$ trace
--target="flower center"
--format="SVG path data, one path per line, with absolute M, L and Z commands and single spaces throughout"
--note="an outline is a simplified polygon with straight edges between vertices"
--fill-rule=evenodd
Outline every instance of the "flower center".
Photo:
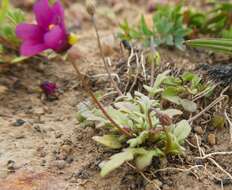
M 51 24 L 48 26 L 49 30 L 51 30 L 57 25 Z

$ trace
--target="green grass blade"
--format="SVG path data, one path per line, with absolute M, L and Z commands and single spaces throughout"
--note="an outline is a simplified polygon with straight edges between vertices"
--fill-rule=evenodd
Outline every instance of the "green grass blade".
M 232 54 L 232 39 L 198 39 L 196 40 L 191 40 L 184 42 L 188 45 L 192 47 L 201 48 L 203 48 L 211 50 L 216 52 L 220 52 L 228 54 Z

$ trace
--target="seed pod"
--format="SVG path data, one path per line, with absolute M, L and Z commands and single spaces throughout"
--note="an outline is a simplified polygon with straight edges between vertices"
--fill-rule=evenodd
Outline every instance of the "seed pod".
M 86 9 L 89 15 L 94 16 L 96 9 L 96 1 L 94 0 L 86 0 Z

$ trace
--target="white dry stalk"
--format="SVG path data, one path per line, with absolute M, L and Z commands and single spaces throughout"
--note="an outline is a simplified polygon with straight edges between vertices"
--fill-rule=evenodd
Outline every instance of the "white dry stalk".
M 147 78 L 145 65 L 146 63 L 145 64 L 146 61 L 144 57 L 144 53 L 142 53 L 141 56 L 141 63 L 143 71 L 143 73 L 145 81 L 147 81 Z
M 192 101 L 194 101 L 194 102 L 199 99 L 200 99 L 206 95 L 208 94 L 211 89 L 205 89 L 205 90 L 201 92 L 194 96 Z M 216 84 L 212 86 L 212 89 L 215 89 L 216 88 L 218 84 Z
M 232 155 L 232 151 L 230 152 L 215 152 L 208 154 L 207 154 L 202 157 L 197 157 L 197 159 L 204 159 L 209 158 L 214 156 L 225 155 Z
M 118 92 L 116 91 L 111 91 L 107 93 L 102 96 L 101 98 L 104 99 L 107 97 L 118 94 Z
M 117 91 L 120 96 L 123 95 L 121 91 L 118 87 L 116 83 L 112 77 L 110 69 L 108 63 L 106 61 L 103 51 L 102 44 L 100 38 L 100 37 L 97 26 L 95 19 L 95 17 L 96 16 L 92 15 L 92 21 L 95 31 L 97 39 L 98 47 L 100 51 L 100 53 L 105 69 L 108 74 L 108 76 L 111 82 L 111 85 L 112 83 L 114 87 Z
M 108 66 L 112 65 L 111 60 L 109 57 L 107 60 L 108 61 L 107 65 L 109 73 L 111 80 L 112 83 L 115 89 L 118 93 L 121 97 L 123 94 L 119 88 L 117 84 L 112 77 L 110 67 Z M 117 74 L 117 80 L 118 78 L 120 82 L 119 76 Z
M 215 160 L 211 158 L 206 158 L 210 161 L 216 166 L 225 174 L 232 180 L 232 175 L 224 169 L 223 170 L 222 166 L 219 165 Z
M 226 110 L 225 109 L 224 114 L 225 115 L 227 122 L 228 120 L 230 134 L 230 141 L 232 144 L 232 122 L 229 117 Z
M 130 72 L 131 64 L 130 63 L 134 55 L 134 50 L 132 47 L 130 55 L 127 61 L 127 74 L 131 73 Z
M 196 157 L 199 159 L 206 159 L 210 161 L 219 169 L 225 174 L 232 180 L 232 175 L 222 168 L 222 166 L 221 166 L 213 159 L 207 155 L 205 153 L 201 147 L 200 148 L 198 137 L 199 136 L 195 135 L 197 141 L 197 145 L 200 156 L 201 157 Z M 211 155 L 213 154 L 212 152 Z
M 136 58 L 136 68 L 137 72 L 136 70 L 136 76 L 135 74 L 134 80 L 129 90 L 129 93 L 132 91 L 137 82 L 138 77 L 140 72 L 140 63 L 139 58 L 137 53 L 135 54 Z
M 169 170 L 174 171 L 187 172 L 191 172 L 191 170 L 197 169 L 201 167 L 204 167 L 204 165 L 196 165 L 192 166 L 188 168 L 179 168 L 169 167 L 161 169 L 155 171 L 155 173 L 169 171 Z
M 216 105 L 217 104 L 226 98 L 228 96 L 223 96 L 225 95 L 221 96 L 216 99 L 208 106 L 200 112 L 188 120 L 189 122 L 190 123 L 191 123 L 195 120 L 199 118 L 201 116 L 206 112 Z
M 129 85 L 130 81 L 130 76 L 131 64 L 130 64 L 132 59 L 134 56 L 134 50 L 132 47 L 130 55 L 127 61 L 127 72 L 126 72 L 128 76 L 128 78 L 127 76 L 128 80 L 124 90 L 124 94 L 128 93 L 127 92 L 127 89 Z
M 205 157 L 205 154 L 201 147 L 200 148 L 199 140 L 197 135 L 195 135 L 195 137 L 197 142 L 197 146 L 200 156 L 201 159 L 204 155 Z
M 91 78 L 95 78 L 104 77 L 108 77 L 108 74 L 104 73 L 102 74 L 100 74 L 92 75 Z M 119 74 L 113 73 L 111 73 L 111 76 L 117 79 L 118 83 L 122 82 L 121 81 L 118 75 Z
M 208 170 L 206 165 L 205 164 L 205 168 L 204 172 L 206 172 L 206 175 L 210 175 L 211 176 L 215 179 L 221 182 L 221 190 L 224 190 L 223 180 L 220 178 L 216 176 L 210 171 Z

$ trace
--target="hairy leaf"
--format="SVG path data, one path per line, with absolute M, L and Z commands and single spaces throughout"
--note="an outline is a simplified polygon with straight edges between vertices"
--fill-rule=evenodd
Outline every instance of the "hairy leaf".
M 148 131 L 145 131 L 141 132 L 139 136 L 135 138 L 128 140 L 127 143 L 131 146 L 129 147 L 133 148 L 142 144 L 147 140 L 149 136 L 149 132 Z
M 94 140 L 99 143 L 103 145 L 112 149 L 118 149 L 122 147 L 120 140 L 119 142 L 119 137 L 115 135 L 106 135 L 102 136 L 97 136 L 93 137 L 93 141 Z
M 160 111 L 160 112 L 167 115 L 172 118 L 173 117 L 178 115 L 182 115 L 184 113 L 182 111 L 175 109 L 166 109 L 168 110 Z
M 164 155 L 162 151 L 161 150 L 157 148 L 158 149 L 147 151 L 145 152 L 147 153 L 140 155 L 138 155 L 135 160 L 136 166 L 139 170 L 142 170 L 151 164 L 152 162 L 153 157 L 159 157 Z
M 187 120 L 184 120 L 180 121 L 180 122 L 176 124 L 176 126 L 173 132 L 173 133 L 179 142 L 183 142 L 185 139 L 186 138 L 187 138 L 191 131 L 191 129 L 190 125 Z
M 101 176 L 103 177 L 110 173 L 112 171 L 121 166 L 124 162 L 129 161 L 134 159 L 134 154 L 133 150 L 129 149 L 125 149 L 127 150 L 123 150 L 125 151 L 114 155 L 110 158 L 110 160 L 103 164 L 102 168 L 101 169 Z
M 182 98 L 179 99 L 180 103 L 185 110 L 189 112 L 196 112 L 197 110 L 197 104 L 192 101 L 185 99 L 180 99 Z

